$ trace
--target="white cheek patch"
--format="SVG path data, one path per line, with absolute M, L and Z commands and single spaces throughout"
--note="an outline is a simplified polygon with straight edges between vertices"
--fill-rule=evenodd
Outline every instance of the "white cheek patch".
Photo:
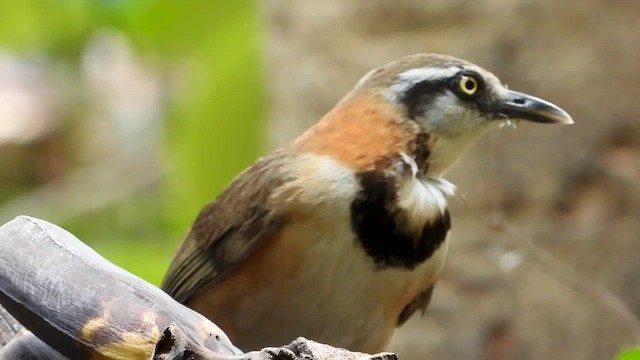
M 420 119 L 427 127 L 438 134 L 453 137 L 457 137 L 461 135 L 475 133 L 484 129 L 492 123 L 480 112 L 470 108 L 465 104 L 456 96 L 450 93 L 445 93 L 435 99 L 434 103 L 427 107 L 424 114 Z
M 432 118 L 441 121 L 444 119 L 456 118 L 464 115 L 467 110 L 464 105 L 457 96 L 444 93 L 436 98 L 434 103 L 430 105 L 427 111 L 426 110 L 425 118 L 430 119 Z

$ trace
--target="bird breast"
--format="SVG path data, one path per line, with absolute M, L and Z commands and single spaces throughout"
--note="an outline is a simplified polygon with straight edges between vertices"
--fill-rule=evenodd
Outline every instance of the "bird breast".
M 389 340 L 404 308 L 434 283 L 442 268 L 447 249 L 448 226 L 443 237 L 426 258 L 409 268 L 404 266 L 383 266 L 364 248 L 362 235 L 354 224 L 354 218 L 359 218 L 353 205 L 363 193 L 363 186 L 358 174 L 329 157 L 306 154 L 301 156 L 291 170 L 291 181 L 274 195 L 275 201 L 285 204 L 292 220 L 269 246 L 278 250 L 262 251 L 264 272 L 259 282 L 270 285 L 241 298 L 235 306 L 242 308 L 230 329 L 243 334 L 242 338 L 254 338 L 257 344 L 266 339 L 266 343 L 288 342 L 292 336 L 304 336 L 334 345 L 367 352 L 379 351 Z M 394 197 L 397 210 L 391 216 L 399 228 L 409 226 L 424 229 L 425 225 L 442 217 L 446 210 L 446 198 L 453 190 L 453 185 L 443 180 L 435 179 L 419 180 L 415 165 L 407 156 L 400 156 L 403 174 L 395 174 L 400 183 L 393 185 L 397 192 Z M 255 318 L 272 325 L 259 329 L 254 325 Z M 417 237 L 422 237 L 422 230 L 400 229 Z M 279 266 L 283 259 L 292 256 L 296 259 L 286 261 L 286 269 Z M 391 242 L 400 240 L 392 237 L 374 240 Z M 390 167 L 386 172 L 394 172 Z
M 297 155 L 288 162 L 283 172 L 287 180 L 268 200 L 285 214 L 288 222 L 260 250 L 216 286 L 215 297 L 198 297 L 191 306 L 202 311 L 226 331 L 236 345 L 245 350 L 252 350 L 271 345 L 287 343 L 299 335 L 332 345 L 370 353 L 381 351 L 389 341 L 396 326 L 407 316 L 405 309 L 434 283 L 440 272 L 446 255 L 448 226 L 436 231 L 423 231 L 441 220 L 447 186 L 435 180 L 418 180 L 417 173 L 406 157 L 394 157 L 390 167 L 371 174 L 371 184 L 362 180 L 368 176 L 353 170 L 331 157 L 306 153 Z M 405 222 L 418 225 L 419 219 L 426 221 L 420 234 L 407 228 Z M 430 214 L 437 214 L 436 219 L 428 219 Z

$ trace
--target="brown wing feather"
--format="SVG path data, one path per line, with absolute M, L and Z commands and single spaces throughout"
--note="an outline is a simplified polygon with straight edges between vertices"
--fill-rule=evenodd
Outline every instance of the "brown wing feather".
M 203 288 L 221 280 L 227 273 L 257 250 L 275 234 L 285 222 L 285 215 L 268 204 L 270 195 L 287 181 L 287 177 L 283 174 L 283 164 L 291 161 L 293 156 L 282 153 L 276 154 L 259 160 L 235 179 L 214 202 L 208 204 L 202 209 L 176 254 L 162 283 L 162 289 L 179 302 L 185 303 Z

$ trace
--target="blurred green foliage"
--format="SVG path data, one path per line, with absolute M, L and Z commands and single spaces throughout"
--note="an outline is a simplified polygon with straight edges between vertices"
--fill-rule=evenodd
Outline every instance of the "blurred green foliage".
M 629 349 L 622 352 L 616 357 L 616 360 L 640 360 L 640 348 L 635 348 L 633 349 Z
M 0 2 L 0 46 L 15 52 L 43 54 L 69 66 L 77 66 L 82 49 L 93 33 L 105 28 L 118 30 L 131 40 L 137 50 L 162 68 L 184 69 L 165 115 L 162 164 L 169 169 L 169 175 L 160 188 L 138 194 L 124 203 L 83 216 L 69 224 L 61 224 L 113 262 L 157 284 L 161 279 L 176 246 L 201 207 L 212 199 L 238 173 L 259 155 L 263 145 L 262 124 L 264 112 L 260 47 L 261 26 L 257 1 L 251 0 L 224 1 L 220 0 L 167 1 L 159 0 L 113 0 L 91 1 L 69 0 L 11 0 Z

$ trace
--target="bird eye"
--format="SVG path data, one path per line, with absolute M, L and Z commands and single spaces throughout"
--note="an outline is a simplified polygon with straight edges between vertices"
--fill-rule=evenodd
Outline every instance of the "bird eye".
M 459 77 L 458 85 L 459 91 L 463 94 L 468 96 L 472 96 L 476 94 L 479 88 L 479 82 L 477 78 L 471 75 L 463 75 Z

